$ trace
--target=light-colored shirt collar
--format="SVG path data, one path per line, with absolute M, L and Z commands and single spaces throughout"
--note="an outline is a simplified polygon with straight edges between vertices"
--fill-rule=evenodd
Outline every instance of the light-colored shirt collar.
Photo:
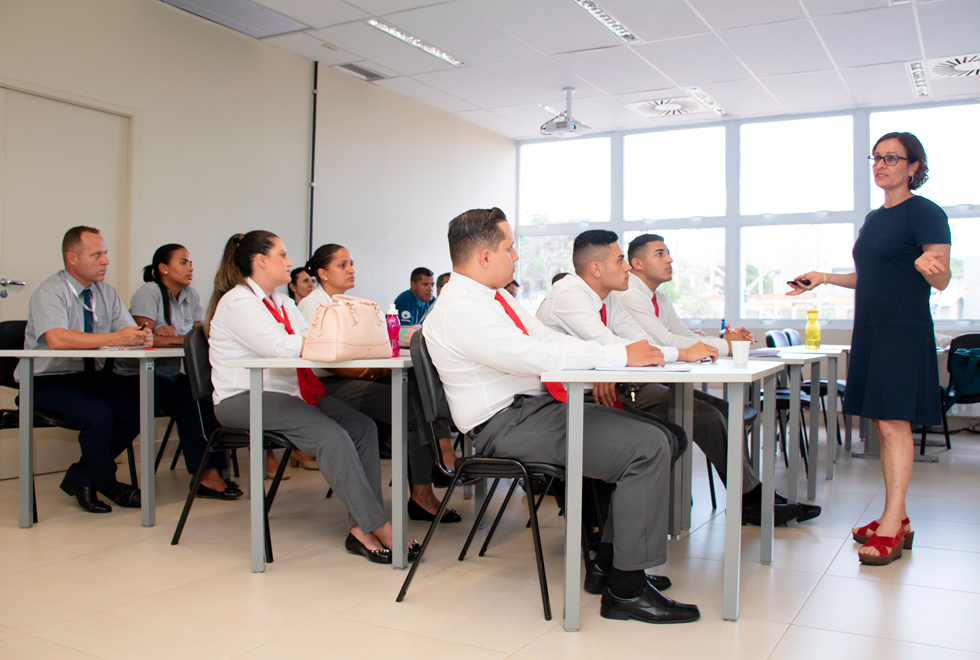
M 630 272 L 629 274 L 631 286 L 634 286 L 646 294 L 647 297 L 652 299 L 654 293 L 641 278 L 634 273 Z
M 587 292 L 594 312 L 598 313 L 605 302 L 581 277 L 573 273 L 572 272 L 553 286 L 569 287 L 573 286 Z M 561 284 L 567 280 L 569 284 Z
M 276 305 L 277 309 L 283 306 L 284 301 L 280 293 L 275 289 L 273 289 L 271 296 L 267 296 L 262 288 L 253 281 L 251 277 L 246 277 L 246 282 L 253 292 L 260 300 L 268 297 Z

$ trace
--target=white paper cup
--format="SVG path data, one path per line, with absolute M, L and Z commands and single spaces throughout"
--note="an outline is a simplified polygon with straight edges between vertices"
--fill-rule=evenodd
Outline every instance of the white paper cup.
M 733 361 L 735 367 L 743 367 L 747 366 L 748 359 L 751 342 L 747 341 L 732 341 L 731 344 Z

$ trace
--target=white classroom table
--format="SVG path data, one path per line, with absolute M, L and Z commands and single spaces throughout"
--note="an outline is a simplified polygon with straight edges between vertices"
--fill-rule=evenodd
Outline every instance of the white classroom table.
M 21 359 L 21 370 L 19 408 L 19 521 L 21 528 L 29 528 L 33 525 L 34 493 L 33 482 L 34 360 L 38 358 L 50 358 L 56 353 L 59 358 L 137 359 L 139 363 L 140 405 L 140 477 L 142 525 L 148 527 L 155 525 L 155 489 L 154 450 L 155 442 L 154 421 L 155 415 L 154 392 L 155 359 L 168 358 L 182 358 L 184 354 L 183 348 L 159 348 L 153 349 L 132 348 L 119 350 L 88 349 L 84 350 L 60 350 L 40 349 L 0 350 L 0 357 L 16 357 Z
M 312 368 L 316 369 L 365 368 L 389 368 L 392 372 L 392 522 L 393 529 L 392 556 L 394 568 L 404 569 L 407 564 L 407 521 L 407 370 L 413 366 L 406 349 L 404 357 L 371 359 L 327 363 L 299 358 L 253 358 L 228 360 L 226 366 L 249 369 L 250 395 L 250 448 L 249 491 L 251 499 L 251 529 L 252 571 L 257 573 L 265 571 L 264 540 L 264 518 L 265 496 L 263 480 L 265 474 L 263 444 L 263 372 L 269 368 Z
M 580 542 L 583 453 L 584 385 L 596 382 L 651 382 L 683 384 L 683 396 L 677 398 L 683 407 L 685 428 L 690 432 L 687 422 L 692 419 L 694 383 L 728 383 L 747 384 L 763 380 L 766 396 L 773 400 L 775 396 L 775 375 L 783 369 L 782 362 L 750 360 L 746 367 L 735 368 L 731 359 L 722 359 L 712 364 L 692 364 L 690 371 L 680 372 L 651 369 L 627 369 L 611 371 L 587 370 L 543 372 L 541 381 L 565 383 L 568 392 L 566 454 L 564 625 L 566 632 L 579 630 L 581 574 Z M 726 515 L 723 597 L 723 619 L 737 620 L 741 529 L 741 496 L 743 444 L 744 387 L 731 388 L 729 400 Z M 765 411 L 762 478 L 763 486 L 762 502 L 772 502 L 774 497 L 774 453 L 768 445 L 774 437 L 775 406 Z M 761 562 L 771 566 L 773 537 L 773 507 L 762 507 Z

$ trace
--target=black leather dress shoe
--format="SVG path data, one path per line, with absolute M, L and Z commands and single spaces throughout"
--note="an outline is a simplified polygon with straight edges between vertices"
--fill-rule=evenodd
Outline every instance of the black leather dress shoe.
M 633 619 L 650 623 L 678 623 L 694 621 L 701 617 L 697 606 L 678 603 L 665 596 L 647 583 L 641 596 L 633 598 L 623 599 L 613 595 L 607 587 L 603 592 L 601 597 L 600 614 L 603 618 L 623 620 Z
M 141 494 L 139 489 L 127 484 L 118 484 L 116 491 L 112 494 L 107 496 L 118 505 L 127 508 L 140 508 L 141 504 Z
M 584 589 L 587 593 L 594 594 L 602 594 L 608 583 L 611 575 L 611 571 L 607 571 L 599 567 L 597 563 L 593 561 L 589 567 L 586 573 L 584 585 Z M 663 591 L 669 588 L 672 584 L 670 579 L 666 576 L 653 575 L 647 574 L 647 583 L 655 588 L 659 591 Z
M 353 554 L 358 554 L 366 558 L 373 563 L 388 564 L 392 564 L 392 559 L 390 550 L 386 548 L 379 550 L 370 550 L 350 532 L 345 542 L 345 547 L 347 551 Z
M 778 504 L 774 504 L 774 526 L 784 526 L 792 519 L 800 520 L 800 505 Z M 748 504 L 743 504 L 742 509 L 742 525 L 761 525 L 761 507 L 756 505 Z
M 798 505 L 800 512 L 797 521 L 801 522 L 815 518 L 821 514 L 822 510 L 820 506 L 801 502 Z M 775 494 L 775 504 L 787 504 L 788 500 L 785 496 L 777 492 Z
M 243 496 L 242 491 L 229 488 L 227 488 L 223 491 L 218 491 L 202 485 L 199 485 L 196 497 L 206 499 L 231 500 L 236 500 Z
M 410 498 L 407 508 L 410 519 L 420 521 L 432 522 L 435 518 L 435 514 L 431 513 L 425 509 L 414 500 Z M 453 509 L 446 509 L 440 522 L 443 523 L 457 523 L 462 520 L 461 516 Z
M 112 511 L 111 506 L 99 500 L 96 489 L 82 485 L 70 480 L 66 476 L 60 484 L 60 488 L 67 494 L 76 498 L 80 506 L 88 512 L 97 513 L 107 513 Z

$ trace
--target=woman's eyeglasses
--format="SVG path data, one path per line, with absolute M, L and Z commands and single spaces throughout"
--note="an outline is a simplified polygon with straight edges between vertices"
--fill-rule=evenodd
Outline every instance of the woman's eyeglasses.
M 885 163 L 890 166 L 896 165 L 901 160 L 909 160 L 908 158 L 890 154 L 885 156 L 877 155 L 868 156 L 873 165 L 877 165 L 880 161 L 884 160 Z

